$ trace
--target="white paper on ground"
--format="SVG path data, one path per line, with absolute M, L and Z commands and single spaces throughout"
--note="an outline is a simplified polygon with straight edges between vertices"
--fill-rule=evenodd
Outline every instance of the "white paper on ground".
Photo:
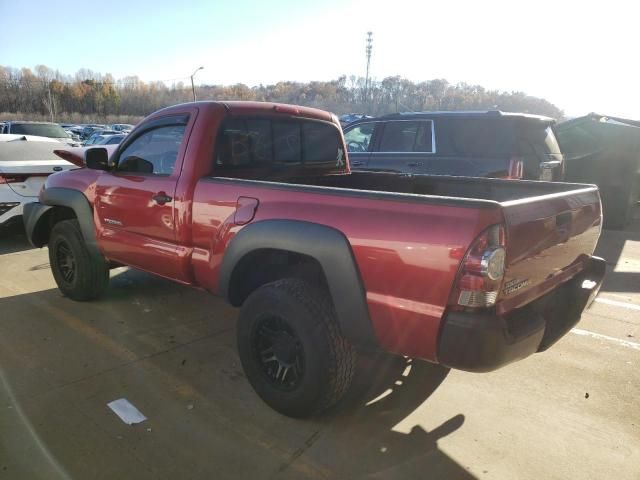
M 130 425 L 140 423 L 147 419 L 137 408 L 124 398 L 121 398 L 108 403 L 107 406 L 124 422 Z

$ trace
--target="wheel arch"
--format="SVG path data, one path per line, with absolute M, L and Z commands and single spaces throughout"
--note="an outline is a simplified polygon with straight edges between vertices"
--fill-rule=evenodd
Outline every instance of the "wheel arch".
M 27 235 L 30 241 L 34 246 L 41 247 L 48 243 L 50 231 L 58 221 L 76 218 L 78 221 L 84 241 L 89 251 L 93 254 L 100 254 L 97 245 L 93 213 L 93 209 L 85 195 L 81 191 L 59 187 L 53 187 L 42 191 L 40 195 L 40 201 L 25 205 L 24 219 Z
M 374 346 L 378 344 L 370 319 L 366 299 L 366 294 L 350 244 L 344 234 L 334 228 L 310 222 L 293 220 L 263 220 L 248 225 L 239 231 L 227 246 L 219 273 L 218 293 L 233 305 L 240 306 L 251 292 L 262 285 L 289 276 L 296 277 L 323 283 L 330 294 L 343 335 L 355 344 Z M 259 269 L 251 268 L 257 264 L 261 265 Z M 251 275 L 255 271 L 261 273 Z

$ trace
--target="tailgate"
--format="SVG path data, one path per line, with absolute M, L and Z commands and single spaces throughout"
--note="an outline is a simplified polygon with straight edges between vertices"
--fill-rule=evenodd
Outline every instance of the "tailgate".
M 583 188 L 502 203 L 507 229 L 507 263 L 502 288 L 497 301 L 498 312 L 503 313 L 528 303 L 550 291 L 557 285 L 567 280 L 583 269 L 588 259 L 595 249 L 601 229 L 601 207 L 598 189 L 594 185 Z

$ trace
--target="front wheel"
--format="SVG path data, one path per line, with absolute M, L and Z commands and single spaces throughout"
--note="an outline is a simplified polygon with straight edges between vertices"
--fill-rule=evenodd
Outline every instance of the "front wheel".
M 239 355 L 248 380 L 258 395 L 271 407 L 282 414 L 293 417 L 306 417 L 320 412 L 338 402 L 350 385 L 355 370 L 356 356 L 354 347 L 341 335 L 333 307 L 328 294 L 299 279 L 288 278 L 267 284 L 254 291 L 244 303 L 240 313 L 237 336 Z
M 86 246 L 77 220 L 64 220 L 55 224 L 51 232 L 49 243 L 49 257 L 52 273 L 60 291 L 66 296 L 77 301 L 93 300 L 101 296 L 107 288 L 109 280 L 109 267 L 104 258 L 95 256 L 90 253 Z

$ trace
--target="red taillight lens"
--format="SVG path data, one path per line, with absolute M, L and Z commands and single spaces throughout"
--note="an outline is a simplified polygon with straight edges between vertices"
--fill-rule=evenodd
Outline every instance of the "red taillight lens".
M 504 225 L 493 225 L 480 234 L 468 250 L 462 262 L 455 285 L 448 304 L 466 307 L 488 307 L 495 304 L 501 285 L 506 262 L 506 237 Z
M 508 170 L 507 179 L 523 179 L 523 159 L 519 157 L 512 157 L 510 160 Z

